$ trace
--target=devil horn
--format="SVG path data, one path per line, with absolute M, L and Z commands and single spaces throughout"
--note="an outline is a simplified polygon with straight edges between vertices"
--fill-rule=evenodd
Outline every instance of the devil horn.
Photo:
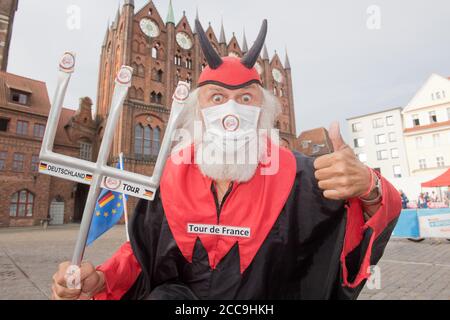
M 268 28 L 268 23 L 266 19 L 264 19 L 258 36 L 255 42 L 252 47 L 246 55 L 241 59 L 241 63 L 245 66 L 250 69 L 254 67 L 259 57 L 264 45 L 266 39 Z
M 197 19 L 195 23 L 196 25 L 197 32 L 199 37 L 199 41 L 203 52 L 206 59 L 210 68 L 212 69 L 216 69 L 220 67 L 222 65 L 223 61 L 219 54 L 217 53 L 209 41 L 207 36 L 199 20 Z

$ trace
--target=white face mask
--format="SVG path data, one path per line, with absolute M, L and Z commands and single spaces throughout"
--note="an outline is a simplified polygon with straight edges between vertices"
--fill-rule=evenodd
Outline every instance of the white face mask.
M 261 111 L 260 107 L 244 105 L 239 104 L 233 100 L 229 100 L 226 104 L 220 105 L 203 109 L 202 112 L 206 128 L 206 140 L 212 141 L 220 151 L 227 153 L 239 151 L 249 143 L 256 141 L 257 137 L 257 132 Z

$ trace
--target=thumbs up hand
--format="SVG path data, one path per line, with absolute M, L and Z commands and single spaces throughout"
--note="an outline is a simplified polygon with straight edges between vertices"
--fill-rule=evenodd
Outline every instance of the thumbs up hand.
M 365 195 L 371 186 L 371 173 L 368 169 L 357 157 L 353 151 L 344 141 L 341 135 L 339 123 L 336 122 L 331 125 L 329 132 L 329 136 L 334 148 L 334 153 L 320 157 L 315 161 L 314 166 L 316 170 L 315 176 L 319 184 L 319 188 L 324 191 L 324 197 L 331 200 L 347 200 Z

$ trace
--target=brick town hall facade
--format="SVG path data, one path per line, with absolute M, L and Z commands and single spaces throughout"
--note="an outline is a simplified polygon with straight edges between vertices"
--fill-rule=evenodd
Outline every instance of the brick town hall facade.
M 136 12 L 133 0 L 125 0 L 114 21 L 107 29 L 101 49 L 97 102 L 97 116 L 93 119 L 90 98 L 83 98 L 77 111 L 64 109 L 55 145 L 57 152 L 94 161 L 106 122 L 111 101 L 115 75 L 122 65 L 131 65 L 134 70 L 132 85 L 125 103 L 120 125 L 117 129 L 110 160 L 113 166 L 117 161 L 119 153 L 124 152 L 125 170 L 151 175 L 170 112 L 172 94 L 179 80 L 187 81 L 195 84 L 206 62 L 201 51 L 197 35 L 185 15 L 176 24 L 171 3 L 165 23 L 152 1 Z M 80 221 L 88 190 L 85 186 L 38 174 L 37 169 L 39 151 L 50 105 L 45 83 L 25 78 L 5 72 L 6 66 L 0 74 L 0 227 L 37 225 L 43 219 L 51 216 L 53 224 Z M 282 145 L 292 148 L 296 147 L 296 131 L 291 72 L 288 56 L 283 64 L 276 53 L 270 60 L 266 47 L 257 64 L 265 88 L 279 97 L 282 107 L 282 114 L 275 125 L 281 130 Z M 210 25 L 206 32 L 215 49 L 223 56 L 243 56 L 249 48 L 245 36 L 241 46 L 235 35 L 227 42 L 223 24 L 218 38 Z M 9 21 L 13 20 L 18 1 L 2 0 L 0 18 L 8 12 Z M 131 199 L 129 205 L 131 211 L 137 199 Z M 11 33 L 4 38 L 11 39 Z

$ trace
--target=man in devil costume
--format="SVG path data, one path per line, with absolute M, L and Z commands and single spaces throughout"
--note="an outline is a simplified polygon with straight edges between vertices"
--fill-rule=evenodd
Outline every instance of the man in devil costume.
M 175 148 L 166 165 L 160 187 L 154 202 L 142 201 L 138 204 L 130 225 L 131 242 L 123 245 L 111 259 L 97 268 L 86 262 L 81 267 L 82 290 L 66 289 L 65 274 L 70 263 L 63 263 L 54 277 L 53 299 L 73 299 L 88 298 L 113 300 L 126 299 L 252 299 L 356 299 L 370 275 L 371 267 L 380 260 L 401 211 L 401 202 L 399 192 L 378 173 L 366 167 L 343 141 L 337 124 L 332 125 L 329 133 L 335 152 L 315 160 L 279 147 L 267 136 L 255 135 L 255 139 L 243 138 L 243 134 L 254 132 L 259 129 L 271 129 L 279 111 L 277 99 L 262 87 L 260 76 L 254 66 L 262 50 L 267 32 L 266 20 L 253 47 L 242 59 L 231 57 L 221 58 L 210 44 L 200 23 L 196 21 L 201 46 L 209 65 L 201 74 L 197 89 L 192 93 L 179 126 L 191 132 L 194 121 L 201 121 L 204 135 L 199 141 L 196 137 L 182 147 Z M 233 156 L 246 152 L 258 142 L 256 163 L 210 163 L 203 161 L 207 149 L 229 154 L 229 142 L 238 143 Z M 270 172 L 275 160 L 278 170 Z M 179 162 L 180 158 L 191 160 Z

